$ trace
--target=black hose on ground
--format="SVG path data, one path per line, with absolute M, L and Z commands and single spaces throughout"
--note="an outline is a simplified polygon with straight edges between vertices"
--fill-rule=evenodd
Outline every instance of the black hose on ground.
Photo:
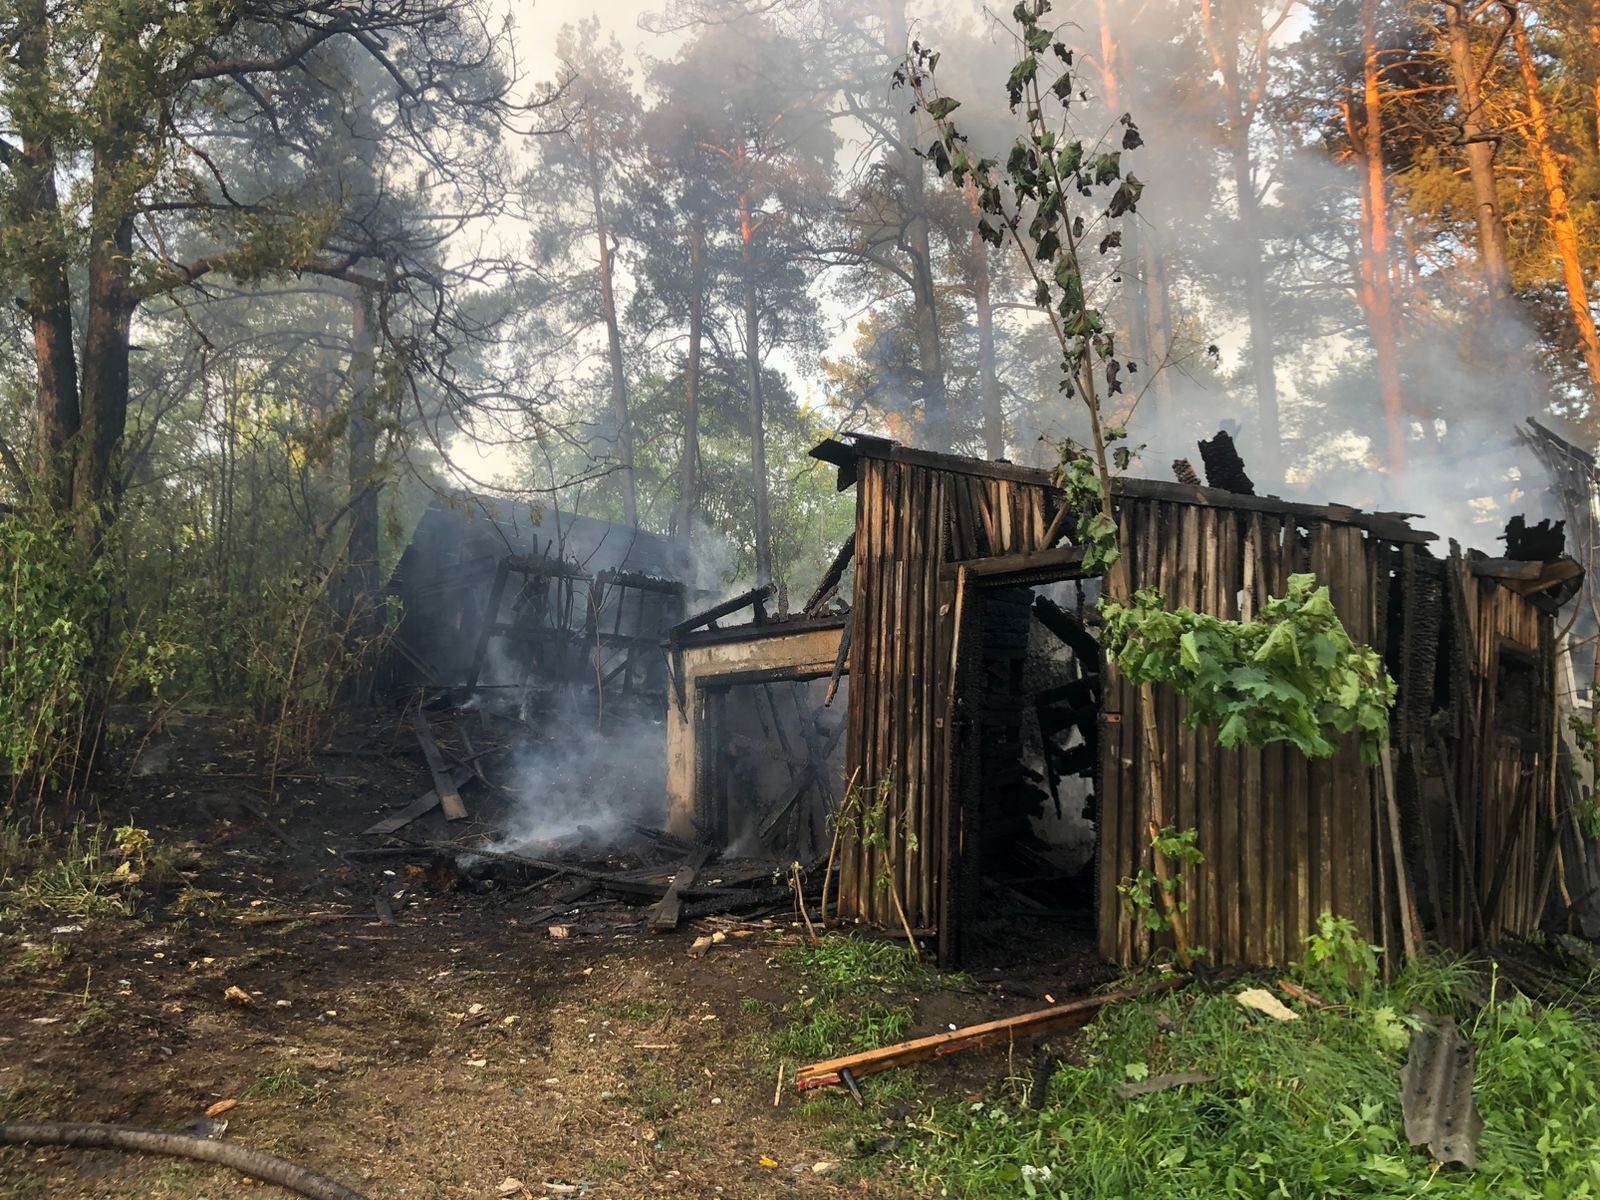
M 59 1146 L 80 1149 L 110 1149 L 175 1157 L 217 1164 L 315 1200 L 367 1200 L 361 1194 L 323 1176 L 271 1155 L 220 1141 L 116 1125 L 66 1122 L 0 1122 L 0 1145 Z

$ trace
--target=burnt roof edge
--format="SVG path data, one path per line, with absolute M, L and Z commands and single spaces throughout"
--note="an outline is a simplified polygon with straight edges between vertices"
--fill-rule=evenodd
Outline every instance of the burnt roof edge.
M 1125 476 L 1113 478 L 1112 490 L 1114 498 L 1141 499 L 1305 518 L 1359 527 L 1381 539 L 1398 543 L 1425 544 L 1439 539 L 1437 533 L 1412 528 L 1405 513 L 1368 512 L 1346 505 L 1317 505 L 1284 500 L 1270 496 L 1250 496 L 1213 488 Z M 847 433 L 851 445 L 837 439 L 826 440 L 810 452 L 811 456 L 840 467 L 840 491 L 854 483 L 856 462 L 862 458 L 892 461 L 970 476 L 1002 479 L 1059 491 L 1049 471 L 1010 463 L 986 461 L 946 453 L 909 448 L 883 438 Z

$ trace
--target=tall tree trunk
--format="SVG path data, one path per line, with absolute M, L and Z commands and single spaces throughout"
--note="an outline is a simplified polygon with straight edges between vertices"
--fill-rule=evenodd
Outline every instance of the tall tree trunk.
M 753 241 L 755 226 L 748 192 L 742 192 L 739 199 L 740 217 L 742 278 L 748 399 L 751 425 L 751 445 L 755 526 L 755 547 L 758 586 L 771 583 L 774 577 L 770 514 L 769 485 L 766 463 L 763 400 L 761 387 L 757 288 L 756 284 Z
M 119 497 L 113 467 L 126 427 L 128 409 L 131 317 L 136 306 L 126 273 L 132 255 L 133 221 L 119 216 L 90 245 L 81 398 L 81 426 L 75 451 L 72 497 L 74 508 L 82 514 L 90 548 L 99 551 L 101 523 L 113 517 Z M 103 161 L 94 168 L 94 191 L 102 196 L 116 187 L 113 161 Z
M 11 167 L 15 184 L 7 222 L 23 233 L 39 258 L 29 276 L 25 310 L 30 321 L 34 347 L 36 452 L 46 500 L 59 512 L 71 504 L 73 484 L 69 447 L 79 431 L 82 417 L 66 251 L 60 236 L 55 141 L 50 123 L 29 99 L 30 93 L 46 94 L 49 86 L 49 25 L 45 0 L 29 0 L 19 7 L 15 54 L 21 95 L 10 100 L 12 117 L 22 141 L 21 153 Z
M 1512 281 L 1506 233 L 1501 213 L 1495 168 L 1496 144 L 1484 125 L 1478 63 L 1472 49 L 1471 24 L 1465 0 L 1446 0 L 1444 7 L 1451 74 L 1461 115 L 1462 138 L 1473 192 L 1481 264 L 1488 300 L 1487 311 L 1491 320 L 1505 315 L 1511 299 Z
M 685 372 L 685 401 L 679 499 L 676 523 L 676 533 L 688 537 L 699 497 L 699 410 L 705 291 L 705 238 L 703 226 L 697 218 L 690 224 L 689 241 L 691 274 L 689 299 L 688 348 Z
M 1600 399 L 1600 338 L 1589 300 L 1578 231 L 1572 215 L 1563 169 L 1554 145 L 1542 86 L 1523 22 L 1516 20 L 1513 37 L 1525 87 L 1530 127 L 1529 136 L 1537 157 L 1547 198 L 1548 218 L 1556 250 L 1561 262 L 1570 311 L 1583 351 L 1592 391 Z
M 970 248 L 975 316 L 979 340 L 979 374 L 985 453 L 992 461 L 1006 456 L 1004 419 L 997 373 L 989 252 L 990 248 L 974 223 Z M 975 220 L 980 212 L 975 182 L 970 176 L 964 191 Z
M 586 114 L 586 145 L 593 210 L 599 257 L 598 273 L 603 315 L 606 326 L 613 415 L 616 428 L 616 452 L 620 467 L 619 485 L 626 524 L 636 527 L 638 523 L 632 432 L 619 322 L 614 291 L 614 269 L 610 229 L 605 203 L 592 114 Z
M 1405 423 L 1396 326 L 1397 316 L 1392 266 L 1393 250 L 1383 151 L 1381 60 L 1377 24 L 1378 0 L 1362 0 L 1363 92 L 1359 125 L 1354 122 L 1351 108 L 1346 109 L 1352 140 L 1361 159 L 1360 299 L 1374 347 L 1376 377 L 1386 425 L 1386 458 L 1396 486 L 1401 485 L 1406 465 Z
M 379 586 L 380 519 L 379 514 L 380 484 L 378 478 L 375 381 L 376 361 L 376 317 L 372 295 L 362 290 L 354 300 L 352 318 L 352 344 L 349 371 L 351 393 L 347 429 L 346 481 L 349 527 L 338 607 L 356 635 L 370 632 L 375 624 L 374 600 Z
M 1225 115 L 1224 136 L 1238 214 L 1239 255 L 1250 338 L 1251 374 L 1260 424 L 1259 442 L 1274 461 L 1281 450 L 1281 426 L 1276 368 L 1275 336 L 1260 236 L 1261 210 L 1254 178 L 1251 136 L 1257 98 L 1241 72 L 1239 57 L 1240 25 L 1237 2 L 1226 0 L 1220 14 L 1212 0 L 1201 0 L 1201 16 L 1208 48 L 1221 80 Z M 1264 42 L 1259 54 L 1268 53 Z
M 1137 388 L 1145 428 L 1154 427 L 1164 398 L 1170 395 L 1170 385 L 1162 366 L 1171 343 L 1166 296 L 1166 266 L 1158 235 L 1141 225 L 1141 214 L 1135 211 L 1122 218 L 1122 274 L 1127 307 L 1127 327 L 1130 357 L 1139 370 L 1147 373 L 1148 381 Z M 1124 110 L 1123 82 L 1127 69 L 1108 0 L 1097 0 L 1102 86 L 1106 107 L 1114 114 Z
M 904 231 L 903 240 L 911 275 L 915 334 L 920 374 L 926 442 L 935 450 L 950 450 L 952 442 L 930 225 L 928 218 L 923 160 L 918 155 L 919 133 L 916 116 L 902 106 L 897 117 L 896 143 L 890 157 L 899 182 Z M 907 52 L 906 0 L 885 0 L 884 14 L 886 47 L 890 61 L 896 61 Z

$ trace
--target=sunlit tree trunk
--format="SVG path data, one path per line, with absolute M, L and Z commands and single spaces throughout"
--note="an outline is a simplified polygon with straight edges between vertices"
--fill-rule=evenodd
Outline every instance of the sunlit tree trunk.
M 705 292 L 705 231 L 697 217 L 690 224 L 689 239 L 691 277 L 688 301 L 688 346 L 685 369 L 685 402 L 679 498 L 675 530 L 682 536 L 689 535 L 699 495 L 699 411 Z
M 1445 0 L 1444 9 L 1450 68 L 1461 116 L 1461 130 L 1473 193 L 1481 264 L 1491 318 L 1502 315 L 1511 298 L 1512 282 L 1506 231 L 1501 213 L 1495 166 L 1496 144 L 1483 120 L 1483 104 L 1479 65 L 1472 49 L 1472 26 L 1466 0 Z
M 1386 430 L 1386 459 L 1391 473 L 1398 481 L 1406 468 L 1405 423 L 1396 323 L 1398 318 L 1393 269 L 1393 239 L 1384 165 L 1381 63 L 1377 24 L 1378 0 L 1363 0 L 1361 35 L 1363 63 L 1363 90 L 1358 121 L 1353 104 L 1346 107 L 1346 120 L 1361 166 L 1360 213 L 1360 300 L 1374 348 L 1375 370 Z
M 599 256 L 598 271 L 603 318 L 606 325 L 613 417 L 616 427 L 616 454 L 620 467 L 619 485 L 625 522 L 632 527 L 638 524 L 632 432 L 619 321 L 614 290 L 614 267 L 611 234 L 604 197 L 592 114 L 587 114 L 585 146 Z
M 1139 388 L 1144 427 L 1149 429 L 1158 418 L 1162 400 L 1170 395 L 1170 381 L 1162 369 L 1172 342 L 1167 295 L 1167 265 L 1158 232 L 1142 224 L 1142 215 L 1136 212 L 1122 218 L 1123 290 L 1126 300 L 1129 355 L 1140 371 L 1148 372 L 1147 381 Z M 1107 0 L 1096 0 L 1099 25 L 1102 88 L 1105 104 L 1113 115 L 1124 111 L 1123 81 L 1128 69 Z
M 1600 397 L 1600 337 L 1590 305 L 1578 230 L 1573 217 L 1563 168 L 1552 139 L 1549 116 L 1543 90 L 1524 25 L 1518 20 L 1513 30 L 1513 38 L 1525 87 L 1529 124 L 1529 139 L 1538 162 L 1547 199 L 1548 217 L 1554 245 L 1562 266 L 1565 288 L 1574 325 L 1582 347 L 1592 390 Z
M 769 485 L 766 462 L 763 400 L 760 375 L 759 314 L 755 271 L 753 239 L 756 231 L 749 192 L 741 192 L 739 199 L 743 304 L 744 312 L 746 368 L 750 419 L 755 528 L 755 547 L 758 586 L 771 583 L 774 577 L 771 535 Z M 744 151 L 741 146 L 740 167 L 746 166 Z

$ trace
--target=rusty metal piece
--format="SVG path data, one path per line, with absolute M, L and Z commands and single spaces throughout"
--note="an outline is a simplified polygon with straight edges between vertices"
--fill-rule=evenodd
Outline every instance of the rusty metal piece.
M 1435 1160 L 1442 1164 L 1459 1163 L 1469 1168 L 1475 1167 L 1478 1140 L 1484 1124 L 1472 1097 L 1475 1070 L 1476 1046 L 1461 1036 L 1453 1019 L 1426 1020 L 1413 1032 L 1408 1059 L 1401 1073 L 1402 1105 L 1407 1139 L 1412 1146 L 1426 1145 Z

